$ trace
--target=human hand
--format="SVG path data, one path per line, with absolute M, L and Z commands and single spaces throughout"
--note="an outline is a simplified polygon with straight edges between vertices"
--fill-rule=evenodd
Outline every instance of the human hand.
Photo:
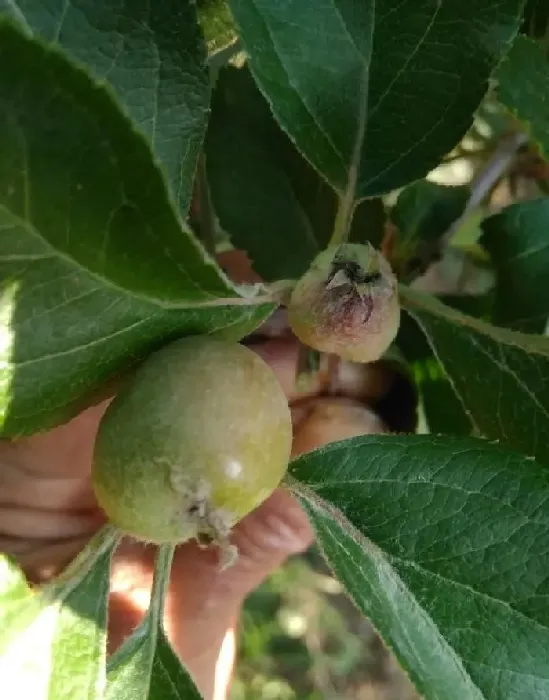
M 175 649 L 191 672 L 205 698 L 219 700 L 226 697 L 235 651 L 235 629 L 241 605 L 246 596 L 288 557 L 307 548 L 313 540 L 313 534 L 304 512 L 285 488 L 280 488 L 259 508 L 242 521 L 234 530 L 233 540 L 239 551 L 237 563 L 220 572 L 215 548 L 203 549 L 191 542 L 178 546 L 174 560 L 166 612 L 166 629 Z M 83 547 L 92 535 L 105 521 L 96 504 L 90 482 L 93 446 L 100 419 L 109 401 L 103 402 L 85 411 L 68 423 L 46 433 L 23 439 L 0 442 L 0 550 L 15 556 L 31 581 L 41 582 L 60 571 Z M 294 424 L 294 454 L 311 450 L 327 442 L 359 434 L 383 431 L 383 426 L 373 413 L 353 401 L 318 398 L 313 388 L 307 402 L 299 401 L 295 383 L 298 359 L 298 343 L 292 336 L 285 336 L 251 344 L 252 348 L 271 365 L 293 406 Z M 139 622 L 148 605 L 155 548 L 125 538 L 113 560 L 109 617 L 109 651 L 113 651 Z

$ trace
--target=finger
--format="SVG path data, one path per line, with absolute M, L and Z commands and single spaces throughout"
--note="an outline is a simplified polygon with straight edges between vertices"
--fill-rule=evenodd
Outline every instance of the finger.
M 267 341 L 249 343 L 248 347 L 261 357 L 269 365 L 276 375 L 279 382 L 286 396 L 289 400 L 294 396 L 296 383 L 299 355 L 299 343 L 295 338 L 290 337 L 272 339 Z
M 294 457 L 300 454 L 311 451 L 324 444 L 362 435 L 384 433 L 387 429 L 380 417 L 371 409 L 363 404 L 344 397 L 316 397 L 292 406 L 292 410 L 295 433 L 291 452 Z
M 4 536 L 0 536 L 0 551 L 13 557 L 25 573 L 28 580 L 34 584 L 42 584 L 60 574 L 63 570 L 88 543 L 93 533 L 97 530 L 97 525 L 92 532 L 80 537 L 76 536 L 64 537 L 59 539 L 49 540 Z
M 57 573 L 81 550 L 83 543 L 104 523 L 104 515 L 98 511 L 89 480 L 94 437 L 106 404 L 89 408 L 72 421 L 49 432 L 18 440 L 0 440 L 0 551 L 15 557 L 31 581 L 40 582 Z
M 96 509 L 79 513 L 61 512 L 22 507 L 13 508 L 9 507 L 0 507 L 0 534 L 10 537 L 32 538 L 42 542 L 59 538 L 80 537 L 93 532 L 105 521 Z
M 99 404 L 90 407 L 68 422 L 49 431 L 18 439 L 0 441 L 0 460 L 11 465 L 21 473 L 33 478 L 43 475 L 55 479 L 87 477 L 90 473 L 94 440 L 100 420 L 109 402 L 104 401 Z

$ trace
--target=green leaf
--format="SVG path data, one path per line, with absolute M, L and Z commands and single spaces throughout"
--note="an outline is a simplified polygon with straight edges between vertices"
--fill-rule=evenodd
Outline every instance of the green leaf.
M 4 21 L 0 25 L 0 209 L 0 231 L 3 239 L 17 237 L 42 243 L 44 253 L 51 256 L 53 252 L 89 271 L 107 283 L 163 305 L 203 302 L 218 297 L 235 296 L 235 290 L 212 260 L 208 259 L 172 206 L 160 171 L 155 164 L 145 139 L 133 129 L 106 89 L 93 83 L 84 72 L 68 63 L 59 52 L 30 39 Z M 28 244 L 22 243 L 20 254 L 25 255 Z
M 237 38 L 237 32 L 226 0 L 197 0 L 197 13 L 201 28 L 205 39 L 209 54 L 214 55 L 234 43 Z
M 97 81 L 106 81 L 112 87 L 125 111 L 153 149 L 162 166 L 180 211 L 186 214 L 190 203 L 196 161 L 206 128 L 209 100 L 209 85 L 205 62 L 205 47 L 197 22 L 194 4 L 191 0 L 164 0 L 152 3 L 142 0 L 114 3 L 110 0 L 49 0 L 46 4 L 41 0 L 0 0 L 0 12 L 8 13 L 30 32 L 62 47 L 71 59 L 83 65 Z M 149 178 L 142 173 L 145 182 Z
M 524 36 L 518 36 L 515 40 L 511 49 L 504 61 L 500 65 L 495 75 L 498 84 L 497 93 L 500 101 L 506 107 L 529 128 L 532 138 L 537 142 L 546 157 L 549 153 L 549 107 L 545 98 L 549 85 L 549 63 L 541 46 L 535 41 Z
M 549 268 L 549 242 L 546 234 L 549 229 L 549 199 L 541 198 L 536 200 L 511 205 L 483 222 L 483 235 L 480 242 L 490 253 L 497 277 L 493 314 L 494 323 L 533 333 L 543 333 L 549 314 L 549 290 L 547 286 L 547 272 Z
M 466 186 L 447 186 L 423 179 L 409 185 L 400 192 L 395 205 L 391 212 L 391 219 L 398 229 L 400 236 L 404 241 L 416 242 L 423 241 L 436 241 L 444 234 L 452 223 L 462 214 L 470 194 L 470 188 Z
M 411 184 L 401 191 L 395 205 L 391 211 L 391 219 L 397 230 L 391 258 L 395 260 L 397 268 L 404 276 L 424 271 L 441 251 L 440 240 L 450 227 L 462 214 L 469 198 L 470 190 L 469 186 L 446 186 L 423 179 Z
M 174 548 L 170 545 L 160 547 L 156 562 L 150 608 L 144 620 L 113 656 L 109 661 L 108 672 L 107 700 L 125 700 L 130 697 L 134 700 L 199 700 L 200 696 L 193 682 L 171 648 L 162 628 L 162 619 Z
M 403 314 L 396 343 L 411 367 L 415 382 L 420 394 L 423 412 L 430 432 L 454 435 L 471 435 L 472 427 L 471 422 L 453 388 L 442 366 L 435 356 L 423 333 L 415 321 L 407 314 Z
M 248 69 L 228 67 L 221 71 L 217 79 L 206 143 L 206 166 L 213 204 L 222 228 L 229 234 L 234 245 L 248 252 L 258 273 L 266 280 L 299 277 L 308 267 L 313 257 L 326 246 L 331 236 L 337 209 L 337 197 L 309 163 L 302 157 L 276 123 L 266 101 L 257 88 Z M 363 202 L 356 209 L 350 233 L 350 240 L 379 244 L 385 220 L 382 202 L 374 199 Z
M 86 405 L 91 395 L 117 374 L 126 372 L 132 365 L 163 344 L 180 336 L 214 332 L 236 341 L 258 326 L 272 310 L 272 306 L 224 306 L 200 309 L 167 310 L 106 285 L 55 254 L 53 250 L 19 227 L 5 230 L 0 237 L 0 326 L 3 342 L 0 348 L 0 435 L 5 436 L 29 434 L 67 420 Z
M 12 638 L 41 611 L 41 604 L 38 597 L 29 586 L 23 573 L 17 564 L 2 554 L 0 558 L 0 658 Z
M 413 679 L 423 697 L 429 700 L 537 700 L 548 696 L 547 650 L 549 643 L 549 616 L 546 605 L 549 558 L 549 474 L 535 461 L 481 440 L 426 436 L 368 436 L 336 443 L 297 459 L 291 466 L 292 486 L 308 512 L 329 563 L 362 611 L 369 617 Z
M 201 696 L 190 676 L 185 670 L 166 637 L 165 633 L 160 628 L 157 640 L 157 644 L 153 661 L 151 681 L 151 700 L 201 700 Z
M 95 564 L 81 584 L 68 595 L 59 609 L 54 636 L 51 645 L 51 656 L 53 664 L 49 681 L 48 697 L 54 700 L 64 698 L 103 699 L 106 685 L 106 642 L 107 608 L 109 592 L 111 551 L 107 551 Z
M 266 103 L 256 89 L 247 70 L 228 67 L 220 71 L 216 84 L 211 117 L 206 140 L 206 158 L 207 174 L 214 208 L 223 229 L 228 232 L 235 247 L 248 251 L 254 263 L 254 269 L 266 280 L 297 277 L 303 273 L 317 250 L 317 244 L 305 213 L 293 190 L 290 176 L 286 173 L 282 150 L 292 148 L 273 120 Z
M 111 555 L 119 536 L 112 528 L 105 528 L 59 578 L 32 595 L 24 607 L 21 598 L 16 602 L 22 615 L 20 619 L 8 618 L 8 625 L 2 629 L 0 675 L 8 687 L 18 688 L 22 695 L 38 700 L 59 700 L 66 697 L 93 700 L 103 698 L 106 679 L 106 629 Z M 13 605 L 13 595 L 1 600 L 2 608 Z
M 118 655 L 115 666 L 110 669 L 108 687 L 106 700 L 125 700 L 130 697 L 139 700 L 201 700 L 201 696 L 190 676 L 173 650 L 161 626 L 154 626 L 149 616 L 143 625 L 139 627 L 125 643 L 125 647 Z
M 4 58 L 0 72 L 0 253 L 0 433 L 3 437 L 33 433 L 68 419 L 84 407 L 105 382 L 171 339 L 189 334 L 220 332 L 236 340 L 258 326 L 273 306 L 218 306 L 195 308 L 197 304 L 225 303 L 216 296 L 236 293 L 212 260 L 208 261 L 190 233 L 184 231 L 165 194 L 162 178 L 153 164 L 144 139 L 132 131 L 104 90 L 93 87 L 85 75 L 5 23 L 0 24 L 0 56 Z M 147 239 L 147 231 L 136 228 L 138 219 L 112 230 L 117 214 L 123 212 L 111 198 L 113 186 L 121 202 L 133 192 L 143 225 L 158 226 L 157 238 Z M 106 122 L 114 124 L 113 143 L 130 170 L 124 181 L 104 148 L 106 133 L 92 117 L 94 105 L 106 109 Z M 177 296 L 186 300 L 180 309 L 170 302 Z M 141 154 L 131 164 L 132 154 Z M 93 275 L 84 267 L 96 268 Z M 74 87 L 74 101 L 68 98 Z
M 120 537 L 118 530 L 106 525 L 93 537 L 84 549 L 57 578 L 42 587 L 33 590 L 29 587 L 21 570 L 12 562 L 4 557 L 0 558 L 0 623 L 0 659 L 4 656 L 9 646 L 18 641 L 20 635 L 26 631 L 29 626 L 34 623 L 47 608 L 59 606 L 72 595 L 76 588 L 84 581 L 98 561 L 105 561 L 104 557 L 108 557 L 118 542 Z
M 322 3 L 305 3 L 300 0 L 274 3 L 269 0 L 229 0 L 255 78 L 268 99 L 278 121 L 299 148 L 339 193 L 343 193 L 348 209 L 354 200 L 387 192 L 426 174 L 464 135 L 488 87 L 488 79 L 517 32 L 521 20 L 522 1 L 456 0 L 387 0 L 381 4 L 370 0 L 332 0 Z
M 549 384 L 544 380 L 549 374 L 549 338 L 532 336 L 496 327 L 451 309 L 433 298 L 403 286 L 400 291 L 402 303 L 423 330 L 436 357 L 443 367 L 474 426 L 476 434 L 497 440 L 549 465 Z
M 133 632 L 110 658 L 108 662 L 107 691 L 106 696 L 107 700 L 116 700 L 124 698 L 147 699 L 149 695 L 153 662 L 159 630 L 162 623 L 164 606 L 169 580 L 174 551 L 172 545 L 166 545 L 158 548 L 156 557 L 152 589 L 149 608 L 143 620 Z
M 443 434 L 461 436 L 471 436 L 473 431 L 472 422 L 466 411 L 441 363 L 437 358 L 420 327 L 410 314 L 404 312 L 401 316 L 401 321 L 396 343 L 398 348 L 409 364 L 420 395 L 423 414 L 430 432 L 434 434 Z M 491 309 L 491 296 L 442 295 L 439 299 L 452 308 L 477 317 L 489 316 Z
M 401 315 L 401 321 L 396 343 L 399 350 L 408 362 L 421 398 L 422 411 L 429 431 L 434 434 L 443 434 L 461 436 L 471 436 L 473 429 L 472 422 L 457 395 L 442 365 L 437 358 L 420 327 L 408 312 Z M 491 308 L 489 296 L 470 296 L 462 295 L 450 296 L 442 295 L 439 299 L 449 306 L 477 317 L 488 315 Z

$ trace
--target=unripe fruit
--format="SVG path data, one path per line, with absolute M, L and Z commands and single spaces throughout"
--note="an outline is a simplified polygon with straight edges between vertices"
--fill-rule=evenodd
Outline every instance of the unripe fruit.
M 244 346 L 204 336 L 179 339 L 150 356 L 138 369 L 133 379 L 113 400 L 101 421 L 95 445 L 92 480 L 98 502 L 114 525 L 136 538 L 154 543 L 179 542 L 195 537 L 225 544 L 232 526 L 266 499 L 279 484 L 287 469 L 292 443 L 291 416 L 286 398 L 274 373 L 260 357 Z
M 291 295 L 288 307 L 288 318 L 291 329 L 302 342 L 318 351 L 335 354 L 348 361 L 364 363 L 379 360 L 397 335 L 400 319 L 400 309 L 397 287 L 397 280 L 385 258 L 369 244 L 343 244 L 325 250 L 316 257 L 309 269 L 298 282 Z

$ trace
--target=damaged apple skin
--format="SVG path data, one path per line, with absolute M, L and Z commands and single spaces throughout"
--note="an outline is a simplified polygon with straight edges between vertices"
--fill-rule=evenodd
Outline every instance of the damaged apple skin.
M 293 333 L 305 344 L 321 352 L 334 354 L 349 362 L 364 363 L 373 362 L 381 358 L 396 337 L 400 322 L 400 309 L 397 279 L 384 256 L 369 244 L 364 245 L 347 243 L 327 248 L 316 257 L 311 266 L 294 288 L 288 304 L 288 320 Z

